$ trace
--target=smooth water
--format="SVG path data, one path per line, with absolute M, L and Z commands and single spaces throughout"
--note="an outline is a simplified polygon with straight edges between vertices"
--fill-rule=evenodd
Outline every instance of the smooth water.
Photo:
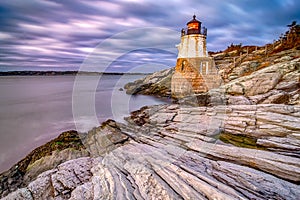
M 165 103 L 168 103 L 150 96 L 131 96 L 120 90 L 126 83 L 143 77 L 139 75 L 103 75 L 98 83 L 99 76 L 80 76 L 80 78 L 73 76 L 30 76 L 0 77 L 0 90 L 1 94 L 0 103 L 0 172 L 5 170 L 27 155 L 30 151 L 37 147 L 58 136 L 61 132 L 72 129 L 76 129 L 82 132 L 87 131 L 109 118 L 122 122 L 124 116 L 128 116 L 130 111 L 136 110 L 143 106 Z M 92 115 L 96 115 L 97 119 L 96 121 Z M 73 111 L 72 108 L 72 100 L 73 102 Z M 76 127 L 74 119 L 76 120 Z

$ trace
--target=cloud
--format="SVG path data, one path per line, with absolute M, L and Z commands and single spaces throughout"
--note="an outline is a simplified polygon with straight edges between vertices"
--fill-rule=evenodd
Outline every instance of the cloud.
M 253 0 L 237 1 L 231 0 L 227 1 L 215 0 L 208 1 L 200 0 L 185 1 L 175 0 L 166 2 L 146 0 L 126 0 L 100 1 L 88 0 L 84 1 L 74 0 L 61 1 L 57 0 L 34 0 L 30 1 L 16 0 L 0 1 L 0 70 L 9 70 L 20 69 L 29 70 L 35 68 L 59 67 L 72 70 L 79 68 L 86 58 L 99 45 L 110 39 L 109 49 L 100 56 L 103 60 L 113 57 L 118 53 L 118 49 L 133 49 L 133 52 L 117 58 L 113 63 L 117 67 L 110 66 L 111 70 L 127 71 L 139 64 L 143 66 L 148 63 L 167 65 L 174 65 L 177 56 L 159 48 L 166 48 L 170 51 L 177 52 L 175 46 L 180 40 L 179 30 L 184 27 L 194 13 L 208 29 L 208 50 L 216 51 L 224 49 L 232 43 L 238 43 L 260 45 L 270 42 L 279 37 L 281 33 L 287 30 L 285 26 L 294 20 L 299 21 L 300 17 L 300 2 L 293 0 L 281 0 L 269 1 Z M 160 27 L 174 31 L 171 35 L 169 31 L 143 32 L 142 30 L 149 27 Z M 150 47 L 151 50 L 136 50 L 137 46 Z M 123 34 L 123 37 L 113 37 L 130 31 L 130 35 Z M 104 70 L 101 68 L 93 67 L 94 70 Z M 124 68 L 121 67 L 123 62 Z

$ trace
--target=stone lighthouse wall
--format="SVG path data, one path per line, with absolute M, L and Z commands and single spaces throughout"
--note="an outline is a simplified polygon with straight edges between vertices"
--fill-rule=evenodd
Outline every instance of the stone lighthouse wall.
M 222 81 L 214 64 L 213 58 L 209 57 L 199 57 L 197 58 L 178 58 L 177 61 L 174 74 L 172 77 L 171 87 L 172 91 L 172 96 L 176 98 L 180 98 L 189 95 L 203 93 L 213 88 L 216 88 L 220 86 Z

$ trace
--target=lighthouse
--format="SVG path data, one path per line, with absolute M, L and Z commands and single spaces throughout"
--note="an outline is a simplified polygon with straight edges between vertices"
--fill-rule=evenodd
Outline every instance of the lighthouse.
M 216 69 L 213 58 L 208 55 L 206 47 L 207 29 L 208 28 L 202 27 L 202 22 L 196 19 L 196 15 L 194 15 L 192 20 L 188 21 L 185 28 L 181 29 L 181 38 L 180 43 L 176 46 L 178 49 L 178 53 L 174 76 L 172 76 L 171 88 L 172 90 L 172 96 L 176 98 L 184 97 L 184 96 L 201 93 L 207 92 L 209 90 L 220 86 L 220 78 L 218 75 L 217 67 Z

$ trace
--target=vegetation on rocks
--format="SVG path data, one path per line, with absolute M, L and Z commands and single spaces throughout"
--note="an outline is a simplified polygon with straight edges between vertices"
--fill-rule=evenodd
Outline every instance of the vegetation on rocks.
M 25 186 L 33 180 L 41 173 L 54 167 L 67 160 L 73 159 L 89 154 L 85 149 L 77 132 L 72 130 L 61 133 L 58 137 L 39 147 L 35 149 L 30 153 L 23 159 L 16 164 L 11 167 L 8 171 L 4 172 L 0 175 L 0 197 L 4 196 L 18 188 Z

